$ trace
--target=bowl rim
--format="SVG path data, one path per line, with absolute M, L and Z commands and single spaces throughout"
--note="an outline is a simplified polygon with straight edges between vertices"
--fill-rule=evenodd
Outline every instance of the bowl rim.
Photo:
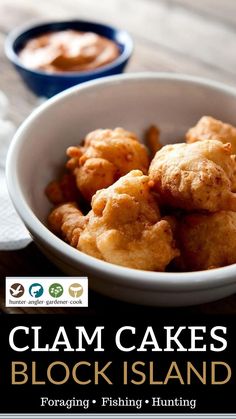
M 164 292 L 169 291 L 178 293 L 219 288 L 236 284 L 236 264 L 231 265 L 216 269 L 190 272 L 158 272 L 138 270 L 112 264 L 95 258 L 75 249 L 53 234 L 37 217 L 28 205 L 22 191 L 17 173 L 17 157 L 24 142 L 24 133 L 39 115 L 45 112 L 57 102 L 62 101 L 71 95 L 92 90 L 95 88 L 103 88 L 104 85 L 110 85 L 120 83 L 129 83 L 146 80 L 173 81 L 181 83 L 189 83 L 198 86 L 205 86 L 232 96 L 236 98 L 236 89 L 223 83 L 199 77 L 183 74 L 179 74 L 164 72 L 159 73 L 151 72 L 145 72 L 143 73 L 130 73 L 123 75 L 116 75 L 90 81 L 70 88 L 56 95 L 34 110 L 26 119 L 19 128 L 13 138 L 8 152 L 6 166 L 6 178 L 9 193 L 16 210 L 25 224 L 33 235 L 40 238 L 47 247 L 54 253 L 60 254 L 63 259 L 67 258 L 67 262 L 75 266 L 79 263 L 86 272 L 94 274 L 96 272 L 95 276 L 109 277 L 110 283 L 121 285 L 131 288 Z
M 27 23 L 29 24 L 22 25 L 10 31 L 5 40 L 4 45 L 5 54 L 12 63 L 18 67 L 32 74 L 46 77 L 59 79 L 62 78 L 82 78 L 86 76 L 94 76 L 102 74 L 105 72 L 113 69 L 127 61 L 131 56 L 133 52 L 134 46 L 133 40 L 128 31 L 103 23 L 99 22 L 80 19 L 69 19 L 67 20 L 38 20 L 33 24 Z M 46 26 L 51 26 L 51 27 L 63 25 L 75 24 L 90 24 L 115 31 L 119 36 L 123 36 L 125 39 L 123 52 L 114 60 L 107 64 L 92 70 L 59 72 L 51 73 L 46 71 L 29 68 L 23 64 L 15 50 L 14 45 L 15 41 L 21 36 L 31 30 L 43 28 Z

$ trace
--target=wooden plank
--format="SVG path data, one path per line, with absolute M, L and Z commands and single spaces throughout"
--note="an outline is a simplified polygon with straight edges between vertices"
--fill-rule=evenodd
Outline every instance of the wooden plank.
M 14 26 L 22 22 L 23 10 L 26 12 L 26 16 L 57 19 L 68 18 L 84 18 L 105 21 L 128 29 L 132 34 L 156 43 L 170 50 L 184 55 L 190 59 L 197 60 L 210 67 L 214 67 L 230 74 L 235 74 L 236 62 L 236 56 L 234 52 L 236 40 L 236 34 L 233 28 L 222 23 L 194 13 L 194 9 L 180 7 L 178 1 L 174 2 L 162 0 L 157 1 L 135 0 L 125 1 L 127 0 L 102 0 L 97 7 L 97 0 L 69 0 L 65 1 L 51 0 L 43 0 L 33 3 L 29 0 L 22 0 L 19 4 L 12 0 L 2 0 L 2 6 L 5 14 L 11 18 L 4 20 L 5 30 L 10 30 L 10 24 Z
M 173 4 L 177 4 L 182 6 L 195 12 L 195 13 L 199 13 L 209 18 L 213 19 L 217 19 L 226 24 L 235 25 L 236 21 L 236 4 L 235 0 L 199 0 L 195 1 L 191 0 L 166 0 Z
M 229 72 L 229 68 L 232 64 L 230 54 L 225 55 L 224 64 L 218 65 L 218 61 L 219 53 L 214 52 L 217 62 L 206 63 L 195 56 L 190 56 L 186 53 L 186 49 L 181 50 L 180 46 L 184 45 L 185 41 L 179 41 L 178 48 L 174 47 L 172 48 L 170 44 L 166 45 L 163 40 L 164 36 L 160 39 L 152 36 L 147 32 L 141 32 L 138 28 L 142 27 L 141 23 L 140 10 L 136 16 L 133 12 L 134 4 L 133 0 L 127 3 L 122 0 L 113 0 L 113 2 L 106 0 L 99 3 L 99 8 L 94 7 L 94 0 L 79 0 L 75 2 L 71 0 L 63 1 L 59 3 L 55 0 L 51 0 L 48 6 L 46 0 L 42 0 L 38 3 L 27 0 L 22 0 L 18 3 L 12 0 L 1 0 L 1 12 L 0 25 L 5 32 L 29 19 L 61 18 L 68 17 L 68 10 L 73 11 L 76 16 L 84 18 L 96 19 L 107 19 L 111 10 L 116 10 L 116 14 L 111 14 L 111 20 L 113 19 L 115 24 L 130 29 L 134 36 L 136 46 L 133 58 L 127 71 L 172 71 L 190 73 L 195 75 L 199 75 L 216 79 L 235 85 L 236 82 L 234 72 Z M 38 103 L 36 98 L 23 85 L 20 81 L 19 77 L 4 56 L 3 49 L 4 37 L 0 33 L 0 62 L 1 68 L 0 89 L 6 92 L 10 99 L 11 105 L 11 116 L 18 125 Z M 157 13 L 156 2 L 152 8 L 153 1 L 144 2 L 139 0 L 134 2 L 140 5 L 143 16 L 142 20 L 145 20 L 145 12 L 148 17 L 153 9 L 155 14 Z M 147 25 L 151 27 L 150 34 L 153 30 L 156 34 L 156 26 L 152 20 Z M 126 3 L 126 18 L 123 19 L 122 9 Z M 162 13 L 164 11 L 162 2 L 160 2 L 162 9 Z M 201 47 L 203 42 L 199 37 Z M 177 12 L 173 11 L 175 18 Z M 81 10 L 79 15 L 77 10 Z
M 217 69 L 217 70 L 206 67 L 200 63 L 189 60 L 184 56 L 169 51 L 158 46 L 154 47 L 145 41 L 140 40 L 136 40 L 136 49 L 133 57 L 127 69 L 128 72 L 153 71 L 168 71 L 180 73 L 189 73 L 193 75 L 205 77 L 218 80 L 232 85 L 236 87 L 236 81 L 234 77 Z M 14 69 L 5 57 L 0 56 L 0 65 L 2 70 L 2 74 L 0 80 L 0 90 L 3 90 L 9 98 L 10 102 L 10 113 L 9 117 L 18 125 L 27 117 L 34 107 L 38 105 L 39 101 L 25 86 Z M 3 39 L 0 34 L 0 49 L 3 41 Z
M 136 51 L 132 60 L 128 68 L 129 71 L 167 71 L 179 73 L 186 73 L 201 77 L 204 77 L 223 82 L 236 87 L 236 81 L 235 76 L 216 68 L 205 65 L 199 61 L 191 60 L 186 56 L 169 50 L 156 44 L 154 48 L 150 43 L 136 39 Z

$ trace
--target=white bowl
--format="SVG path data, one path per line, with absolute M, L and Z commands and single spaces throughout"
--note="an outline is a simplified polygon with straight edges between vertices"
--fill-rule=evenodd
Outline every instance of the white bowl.
M 161 129 L 163 142 L 170 143 L 181 139 L 188 128 L 195 124 L 202 115 L 210 115 L 228 122 L 235 123 L 236 107 L 236 90 L 216 82 L 183 75 L 146 73 L 116 76 L 87 83 L 70 89 L 49 100 L 30 115 L 15 135 L 7 158 L 7 180 L 10 194 L 17 211 L 39 247 L 45 255 L 63 271 L 69 275 L 88 274 L 90 288 L 103 294 L 126 301 L 141 304 L 161 306 L 176 306 L 191 305 L 216 300 L 236 292 L 236 265 L 206 271 L 190 273 L 164 273 L 141 271 L 113 265 L 93 258 L 71 247 L 50 232 L 46 226 L 46 219 L 50 209 L 50 205 L 44 193 L 45 185 L 53 179 L 65 160 L 65 150 L 67 146 L 78 143 L 86 133 L 97 128 L 121 126 L 134 131 L 141 137 L 145 129 L 151 124 L 156 123 Z

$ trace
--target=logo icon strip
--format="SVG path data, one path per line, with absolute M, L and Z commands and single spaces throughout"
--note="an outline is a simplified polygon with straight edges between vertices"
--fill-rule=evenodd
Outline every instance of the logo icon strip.
M 47 307 L 88 307 L 88 277 L 7 277 L 5 283 L 5 303 L 6 307 L 30 307 L 34 306 Z

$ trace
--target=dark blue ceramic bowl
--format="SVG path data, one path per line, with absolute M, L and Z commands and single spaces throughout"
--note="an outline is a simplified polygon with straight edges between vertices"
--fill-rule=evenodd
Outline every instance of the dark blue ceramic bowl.
M 103 24 L 77 20 L 71 21 L 61 21 L 38 24 L 33 26 L 29 26 L 17 29 L 11 32 L 6 39 L 5 48 L 6 55 L 13 64 L 28 87 L 38 96 L 50 97 L 72 86 L 94 79 L 122 73 L 131 56 L 133 49 L 133 44 L 132 39 L 126 31 L 120 30 Z M 88 32 L 94 32 L 112 40 L 119 46 L 120 54 L 118 58 L 112 62 L 97 69 L 86 71 L 58 73 L 50 73 L 43 71 L 33 70 L 24 66 L 19 58 L 18 53 L 24 46 L 27 41 L 42 34 L 55 31 L 65 30 L 72 29 Z

